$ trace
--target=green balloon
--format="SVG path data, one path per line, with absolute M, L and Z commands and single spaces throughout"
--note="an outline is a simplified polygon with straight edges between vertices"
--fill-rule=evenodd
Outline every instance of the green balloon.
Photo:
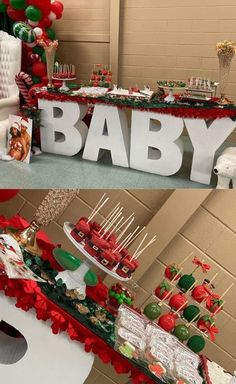
M 203 336 L 195 335 L 189 339 L 187 344 L 190 349 L 194 352 L 197 353 L 201 352 L 204 348 L 206 343 L 204 338 Z
M 48 38 L 51 40 L 55 40 L 56 35 L 55 31 L 51 28 L 47 28 L 46 31 L 47 35 L 48 33 Z
M 197 306 L 193 305 L 188 305 L 190 306 L 186 307 L 183 313 L 183 316 L 187 321 L 191 322 L 194 318 L 196 322 L 199 319 L 200 315 L 200 310 Z M 198 317 L 195 316 L 199 315 L 198 316 Z
M 36 22 L 41 20 L 42 16 L 42 13 L 40 9 L 36 7 L 30 5 L 30 6 L 27 7 L 25 11 L 26 16 L 29 20 L 34 21 Z
M 46 54 L 44 51 L 41 56 L 41 58 L 42 62 L 46 64 L 46 60 L 47 62 L 46 58 Z
M 146 317 L 150 320 L 156 320 L 160 315 L 162 311 L 160 306 L 156 303 L 149 303 L 144 309 L 144 313 Z
M 41 78 L 37 76 L 32 76 L 32 79 L 34 84 L 37 84 L 41 83 Z
M 0 13 L 5 13 L 7 8 L 8 7 L 4 4 L 0 4 Z
M 190 289 L 193 285 L 195 281 L 195 280 L 194 276 L 190 275 L 183 275 L 180 279 L 178 283 L 178 286 L 181 290 L 185 292 Z
M 24 10 L 26 7 L 26 1 L 24 0 L 10 0 L 10 4 L 12 7 L 13 8 L 17 10 Z
M 176 326 L 173 333 L 180 341 L 184 341 L 189 339 L 190 335 L 190 331 L 189 330 L 185 325 L 181 324 Z
M 40 55 L 40 56 L 44 53 L 44 49 L 43 48 L 39 46 L 35 46 L 33 49 L 33 53 L 36 54 Z

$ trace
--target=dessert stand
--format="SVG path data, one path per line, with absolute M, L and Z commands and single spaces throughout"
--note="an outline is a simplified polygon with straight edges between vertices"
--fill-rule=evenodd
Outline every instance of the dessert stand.
M 176 100 L 174 93 L 177 93 L 181 91 L 185 91 L 187 89 L 184 87 L 176 87 L 160 86 L 159 84 L 159 88 L 165 90 L 163 91 L 168 92 L 168 96 L 165 97 L 165 102 L 170 103 L 174 103 Z
M 73 244 L 86 258 L 82 265 L 78 269 L 74 271 L 66 270 L 61 272 L 57 275 L 56 280 L 62 279 L 66 285 L 68 289 L 76 289 L 80 295 L 86 297 L 86 284 L 84 278 L 87 273 L 93 265 L 94 265 L 112 277 L 120 281 L 125 282 L 130 280 L 132 278 L 124 278 L 118 275 L 114 270 L 116 269 L 110 270 L 104 266 L 100 263 L 86 251 L 81 243 L 79 243 L 72 237 L 71 232 L 75 227 L 72 223 L 65 222 L 63 228 L 66 235 Z
M 64 91 L 66 92 L 70 90 L 70 89 L 66 84 L 67 81 L 75 81 L 76 79 L 76 77 L 66 78 L 60 78 L 55 76 L 54 75 L 52 79 L 58 81 L 62 81 L 62 85 L 59 89 L 60 91 Z

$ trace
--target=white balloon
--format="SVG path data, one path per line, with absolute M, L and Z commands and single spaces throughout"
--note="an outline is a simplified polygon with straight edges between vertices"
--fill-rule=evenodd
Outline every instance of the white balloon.
M 28 24 L 33 27 L 37 27 L 39 24 L 39 22 L 37 21 L 28 20 Z
M 57 18 L 55 13 L 51 11 L 48 17 L 51 21 L 57 20 L 55 19 Z
M 43 32 L 43 30 L 41 28 L 37 27 L 35 28 L 34 29 L 35 35 L 38 37 L 42 36 Z

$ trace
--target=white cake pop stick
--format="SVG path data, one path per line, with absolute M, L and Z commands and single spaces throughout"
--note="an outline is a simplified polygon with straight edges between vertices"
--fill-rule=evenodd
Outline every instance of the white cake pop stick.
M 137 237 L 143 232 L 146 227 L 143 227 L 129 242 L 126 246 L 128 248 L 131 243 L 136 240 Z
M 104 232 L 100 238 L 102 238 L 106 235 L 109 230 L 119 218 L 122 214 L 122 211 L 117 214 L 106 228 Z
M 153 244 L 156 240 L 156 236 L 154 236 L 146 246 L 136 254 L 135 259 L 138 259 L 145 250 Z
M 101 224 L 101 226 L 107 221 L 108 221 L 110 217 L 117 208 L 118 207 L 120 206 L 120 201 L 109 213 L 106 218 L 105 217 Z
M 107 194 L 103 194 L 103 195 L 97 204 L 94 208 L 90 215 L 88 219 L 88 223 L 90 221 L 92 216 L 93 216 L 94 213 L 102 202 L 106 195 Z
M 117 232 L 118 231 L 122 230 L 120 229 L 123 228 L 124 225 L 132 218 L 133 218 L 134 214 L 134 211 L 122 224 L 121 226 L 117 228 Z
M 116 245 L 119 241 L 124 235 L 128 229 L 134 221 L 136 219 L 132 218 L 128 223 L 126 227 L 125 228 L 117 238 L 116 243 Z
M 148 233 L 146 233 L 143 238 L 139 245 L 135 251 L 131 260 L 132 262 L 132 260 L 138 252 L 142 246 L 144 242 L 145 241 L 147 236 L 148 236 Z
M 112 230 L 105 239 L 107 240 L 111 234 L 115 232 L 117 227 L 119 226 L 122 221 L 123 221 L 124 217 L 122 216 L 121 218 L 117 223 Z

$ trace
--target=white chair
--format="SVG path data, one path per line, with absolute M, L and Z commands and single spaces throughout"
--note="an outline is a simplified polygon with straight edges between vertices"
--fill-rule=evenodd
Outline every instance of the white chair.
M 9 114 L 17 114 L 19 107 L 19 93 L 18 88 L 15 82 L 15 75 L 20 72 L 21 68 L 21 41 L 12 36 L 8 35 L 6 32 L 0 31 L 0 150 L 6 148 L 6 136 L 8 125 L 8 118 Z
M 7 298 L 0 292 L 0 321 L 4 321 L 18 330 L 24 337 L 26 342 L 22 339 L 16 339 L 0 333 L 0 373 L 1 383 L 38 384 L 46 383 L 55 384 L 83 384 L 89 375 L 94 361 L 94 355 L 90 353 L 85 352 L 82 344 L 70 340 L 68 336 L 64 333 L 57 335 L 53 335 L 48 323 L 42 321 L 38 321 L 33 311 L 26 312 L 15 307 L 14 300 Z M 7 359 L 6 353 L 9 357 Z

